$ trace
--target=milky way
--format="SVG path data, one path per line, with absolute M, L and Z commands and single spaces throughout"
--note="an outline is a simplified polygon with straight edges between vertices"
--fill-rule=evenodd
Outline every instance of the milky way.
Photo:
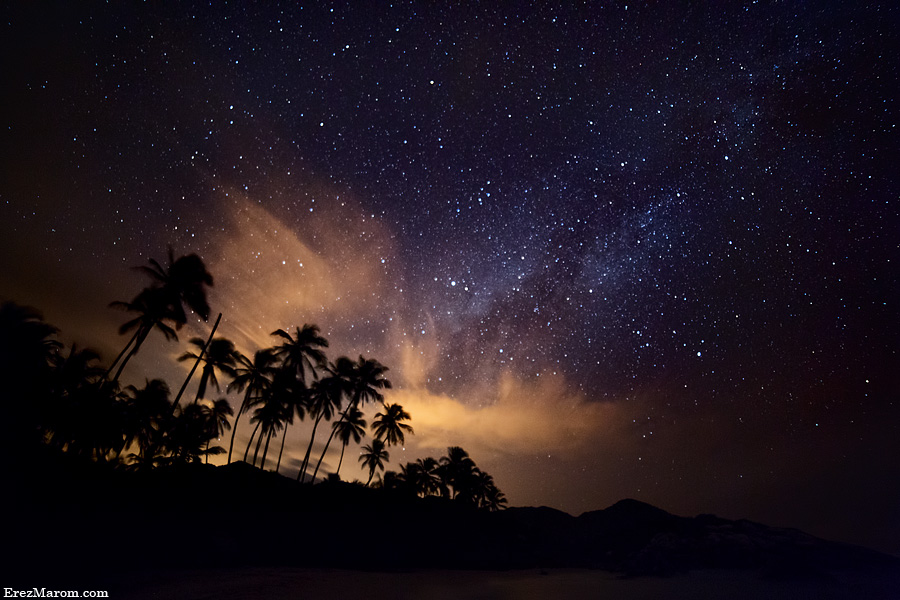
M 337 353 L 372 355 L 385 363 L 419 434 L 401 461 L 461 442 L 517 504 L 550 504 L 576 513 L 635 496 L 674 511 L 754 517 L 887 547 L 900 531 L 898 448 L 897 208 L 896 9 L 886 3 L 753 3 L 711 8 L 682 3 L 505 9 L 485 5 L 238 4 L 227 7 L 8 3 L 1 9 L 4 71 L 1 296 L 38 306 L 64 333 L 115 355 L 117 316 L 104 305 L 133 295 L 144 282 L 128 268 L 164 255 L 166 245 L 203 256 L 214 275 L 213 309 L 224 313 L 223 331 L 247 352 L 268 343 L 270 330 L 310 322 L 319 323 Z M 181 350 L 160 343 L 143 357 L 147 377 Z

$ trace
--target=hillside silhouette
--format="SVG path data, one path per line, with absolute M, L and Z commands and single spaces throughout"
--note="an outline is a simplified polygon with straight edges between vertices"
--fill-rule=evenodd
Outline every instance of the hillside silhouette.
M 822 540 L 794 529 L 776 528 L 744 520 L 733 521 L 709 515 L 681 517 L 636 500 L 625 499 L 605 509 L 574 516 L 548 507 L 523 507 L 491 512 L 439 497 L 421 498 L 402 490 L 370 487 L 331 479 L 311 486 L 240 461 L 219 467 L 195 463 L 142 472 L 120 471 L 59 456 L 44 459 L 40 469 L 15 469 L 18 493 L 7 537 L 17 550 L 13 563 L 20 574 L 52 564 L 56 576 L 78 577 L 136 569 L 277 566 L 380 570 L 428 568 L 498 570 L 540 568 L 580 568 L 608 570 L 631 576 L 671 576 L 699 569 L 748 569 L 768 578 L 830 580 L 843 571 L 879 574 L 900 572 L 899 559 L 864 548 Z

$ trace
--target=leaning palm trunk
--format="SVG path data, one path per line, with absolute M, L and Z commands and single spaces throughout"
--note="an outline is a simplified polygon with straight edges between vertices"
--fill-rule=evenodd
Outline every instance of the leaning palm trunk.
M 248 387 L 245 396 L 240 408 L 235 418 L 234 424 L 232 428 L 232 434 L 229 449 L 227 464 L 231 463 L 234 441 L 239 418 L 246 408 L 249 402 L 250 390 Z
M 132 348 L 120 364 L 118 370 L 113 378 L 113 382 L 117 382 L 125 366 L 132 357 L 136 354 L 148 335 L 151 329 L 145 326 L 139 329 L 135 336 L 136 339 Z
M 341 467 L 345 449 L 346 449 L 347 443 L 342 443 L 342 448 L 340 457 L 338 465 L 335 474 L 339 476 L 340 469 Z
M 337 427 L 333 427 L 330 435 L 326 443 L 325 447 L 319 460 L 312 476 L 311 482 L 315 484 L 315 478 L 327 452 L 331 442 L 337 430 Z M 342 423 L 345 419 L 346 414 L 346 410 L 341 416 L 338 422 L 338 424 Z M 355 407 L 356 403 L 354 402 L 348 407 L 348 411 Z
M 266 437 L 266 441 L 261 461 L 260 462 L 260 468 L 265 471 L 265 464 L 269 443 L 271 439 L 273 431 L 270 431 Z
M 245 453 L 243 459 L 246 463 L 248 458 L 250 448 L 258 430 L 261 424 L 258 422 L 252 433 L 250 440 L 248 442 L 247 448 L 245 449 Z
M 126 353 L 135 341 L 140 333 L 142 328 L 138 327 L 135 332 L 126 345 L 110 365 L 105 374 L 107 378 L 115 366 L 122 358 Z
M 279 453 L 276 465 L 275 472 L 278 473 L 280 468 L 280 464 L 282 457 L 285 444 L 287 429 L 287 424 L 285 426 Z
M 322 418 L 322 414 L 320 413 L 315 420 L 307 450 L 300 469 L 297 480 L 302 483 L 305 479 L 307 467 L 308 469 L 309 460 L 318 425 Z
M 265 432 L 260 432 L 255 449 L 252 466 L 256 466 L 259 451 L 262 441 Z
M 187 377 L 181 387 L 173 402 L 173 411 L 174 411 L 189 382 L 207 350 L 212 340 L 223 314 L 219 313 L 218 317 L 204 346 L 199 353 L 195 362 Z

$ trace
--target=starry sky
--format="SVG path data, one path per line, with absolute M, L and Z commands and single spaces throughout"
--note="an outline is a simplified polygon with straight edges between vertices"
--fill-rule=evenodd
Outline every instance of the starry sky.
M 900 385 L 898 357 L 897 71 L 897 9 L 889 3 L 789 2 L 609 4 L 441 3 L 182 3 L 10 2 L 2 4 L 2 177 L 0 181 L 0 297 L 35 306 L 72 341 L 113 358 L 126 340 L 115 333 L 127 316 L 106 307 L 112 300 L 130 300 L 147 282 L 132 268 L 167 252 L 200 254 L 215 278 L 209 304 L 224 316 L 219 331 L 247 354 L 273 343 L 272 330 L 316 322 L 331 343 L 329 356 L 366 354 L 390 367 L 391 395 L 412 414 L 416 435 L 391 453 L 390 467 L 461 444 L 516 505 L 548 505 L 577 514 L 632 496 L 679 514 L 710 513 L 802 528 L 815 534 L 900 552 Z M 192 335 L 206 335 L 211 325 L 194 318 L 174 344 L 151 338 L 125 373 L 127 383 L 162 376 L 175 386 L 187 367 L 174 361 Z M 287 472 L 300 464 L 308 432 L 300 425 L 288 435 Z M 361 477 L 349 460 L 342 476 Z

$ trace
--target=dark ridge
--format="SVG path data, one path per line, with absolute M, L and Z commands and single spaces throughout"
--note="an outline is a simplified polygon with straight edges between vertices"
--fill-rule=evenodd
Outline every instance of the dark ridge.
M 343 482 L 329 481 L 313 486 L 239 462 L 220 467 L 192 464 L 140 473 L 118 471 L 100 465 L 44 456 L 38 469 L 7 466 L 5 479 L 15 491 L 3 537 L 16 552 L 9 562 L 10 572 L 62 578 L 68 582 L 131 569 L 286 565 L 387 570 L 417 568 L 510 569 L 555 567 L 604 569 L 630 575 L 670 575 L 703 568 L 755 569 L 766 577 L 827 579 L 844 570 L 900 573 L 898 559 L 864 548 L 824 541 L 797 530 L 774 528 L 744 520 L 732 521 L 709 515 L 684 518 L 635 500 L 623 500 L 608 508 L 575 516 L 550 508 L 512 508 L 491 514 L 438 498 L 420 498 Z

